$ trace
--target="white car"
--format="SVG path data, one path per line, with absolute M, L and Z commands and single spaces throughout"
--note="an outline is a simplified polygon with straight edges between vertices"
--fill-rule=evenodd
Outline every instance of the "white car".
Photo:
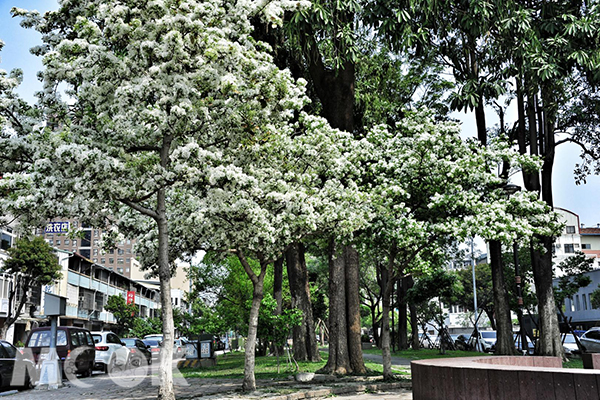
M 563 341 L 563 346 L 566 355 L 571 356 L 575 353 L 578 353 L 579 351 L 576 341 L 573 335 L 573 334 L 568 333 L 570 334 L 564 334 L 562 339 Z
M 479 343 L 481 347 L 484 352 L 494 352 L 497 339 L 497 331 L 478 331 L 479 335 Z M 474 348 L 476 348 L 475 336 L 471 336 L 469 340 L 469 344 Z
M 128 365 L 129 350 L 117 335 L 111 332 L 92 332 L 92 336 L 94 340 L 96 352 L 94 367 L 108 373 L 116 366 L 124 368 Z
M 600 327 L 594 327 L 584 333 L 580 338 L 580 342 L 582 343 L 588 353 L 600 353 Z

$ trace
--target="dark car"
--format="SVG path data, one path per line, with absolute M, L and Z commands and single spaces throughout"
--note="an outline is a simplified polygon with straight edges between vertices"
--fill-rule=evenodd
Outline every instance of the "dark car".
M 81 374 L 84 376 L 90 376 L 93 370 L 95 357 L 95 345 L 91 334 L 87 329 L 76 327 L 62 327 L 57 327 L 57 352 L 63 373 Z M 51 339 L 50 327 L 34 328 L 30 333 L 25 345 L 27 351 L 31 351 L 35 362 L 38 368 L 41 367 L 42 361 L 47 357 Z
M 125 338 L 120 340 L 128 347 L 130 352 L 129 357 L 129 362 L 131 366 L 138 367 L 143 364 L 144 360 L 147 366 L 152 364 L 152 354 L 150 350 L 146 344 L 140 339 L 136 338 Z
M 144 338 L 143 343 L 147 345 L 152 355 L 152 359 L 154 359 L 159 360 L 162 349 L 162 342 L 161 342 L 157 340 L 149 339 L 145 339 Z
M 31 387 L 33 382 L 37 379 L 37 373 L 33 360 L 26 359 L 17 348 L 8 342 L 0 339 L 0 387 L 4 388 L 15 387 L 22 387 L 27 388 Z

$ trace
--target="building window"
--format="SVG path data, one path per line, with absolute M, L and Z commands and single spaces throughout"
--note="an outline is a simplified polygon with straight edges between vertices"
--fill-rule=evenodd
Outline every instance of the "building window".
M 582 249 L 585 250 L 591 250 L 591 244 L 582 244 Z
M 124 259 L 122 258 L 118 258 L 117 260 L 117 264 L 124 264 Z
M 566 233 L 569 234 L 575 234 L 575 226 L 566 226 Z
M 93 260 L 94 263 L 97 263 L 98 261 L 97 257 L 96 259 L 95 257 Z
M 128 245 L 131 244 L 131 240 L 129 239 L 127 239 L 126 242 Z
M 117 268 L 118 273 L 122 273 L 121 274 L 123 273 L 123 268 Z
M 100 261 L 101 264 L 105 264 L 106 263 L 106 259 L 105 258 L 101 258 Z
M 109 254 L 114 254 L 114 249 L 110 249 L 109 252 Z
M 130 264 L 131 260 L 130 258 L 126 258 L 125 260 L 126 264 Z
M 94 249 L 93 251 L 93 255 L 96 256 L 98 255 L 98 249 Z
M 125 270 L 126 272 L 130 272 L 130 268 L 127 267 Z
M 48 241 L 49 245 L 53 246 L 53 244 L 54 244 L 52 239 L 51 239 L 49 240 Z
M 588 309 L 587 305 L 587 301 L 586 296 L 585 294 L 582 294 L 582 300 L 583 310 L 587 310 Z
M 61 244 L 61 240 L 60 239 L 56 239 L 56 246 L 59 246 Z
M 114 264 L 114 258 L 109 258 L 109 262 L 110 264 Z
M 580 309 L 580 302 L 579 295 L 576 295 L 576 300 L 575 309 L 576 311 L 580 311 L 581 307 Z
M 566 244 L 565 243 L 564 248 L 565 253 L 574 253 L 574 245 L 572 244 Z
M 7 232 L 2 232 L 1 237 L 1 248 L 2 250 L 6 250 L 11 247 L 12 247 L 13 239 L 12 235 L 11 235 Z
M 96 248 L 97 247 L 99 246 L 99 241 L 96 239 L 94 241 L 93 239 L 93 244 Z
M 81 256 L 82 256 L 89 259 L 91 255 L 90 253 L 90 249 L 80 249 L 80 252 Z
M 99 231 L 98 230 L 94 230 L 94 237 L 98 237 L 99 235 Z
M 124 250 L 120 248 L 118 250 L 118 255 L 122 255 L 124 254 Z
M 72 240 L 72 246 L 76 247 L 77 245 L 77 240 L 73 239 L 75 240 Z
M 70 240 L 69 239 L 65 239 L 64 242 L 65 245 L 69 245 L 70 244 Z
M 132 252 L 131 248 L 127 248 L 126 251 L 127 254 L 131 254 Z

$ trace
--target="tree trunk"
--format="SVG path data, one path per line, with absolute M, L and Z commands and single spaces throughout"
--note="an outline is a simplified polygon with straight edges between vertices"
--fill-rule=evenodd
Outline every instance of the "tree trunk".
M 276 315 L 281 315 L 282 311 L 282 295 L 283 273 L 283 261 L 284 263 L 283 256 L 274 262 L 274 271 L 273 296 L 276 301 L 276 309 L 275 311 Z
M 169 259 L 169 232 L 166 211 L 165 190 L 161 189 L 158 195 L 158 208 L 157 212 L 158 216 L 157 222 L 159 235 L 158 240 L 158 272 L 160 280 L 160 293 L 162 313 L 163 345 L 159 367 L 159 373 L 160 385 L 158 393 L 158 399 L 163 400 L 175 400 L 175 397 L 173 384 L 172 359 L 174 339 L 174 328 L 173 313 L 171 301 L 171 271 Z
M 253 284 L 253 298 L 250 312 L 248 333 L 245 350 L 244 378 L 242 384 L 242 391 L 247 392 L 256 390 L 255 369 L 255 356 L 257 337 L 258 319 L 261 302 L 263 298 L 264 279 L 266 274 L 267 265 L 264 260 L 260 260 L 261 270 L 258 276 L 254 273 L 242 252 L 238 250 L 237 255 L 248 276 Z
M 379 331 L 379 322 L 377 318 L 376 311 L 377 311 L 375 306 L 372 306 L 371 309 L 372 326 L 373 334 L 373 339 L 375 343 L 375 345 L 379 348 L 381 348 L 380 338 Z
M 327 363 L 318 373 L 342 374 L 347 374 L 352 372 L 348 351 L 348 346 L 346 310 L 345 260 L 342 252 L 338 250 L 332 237 L 328 250 L 329 262 L 329 297 L 330 301 L 329 320 L 329 355 Z
M 276 302 L 275 315 L 282 315 L 282 302 L 283 300 L 282 295 L 283 273 L 283 256 L 274 262 L 274 275 L 273 292 L 273 296 Z M 283 347 L 273 344 L 272 347 L 272 351 L 276 356 L 278 360 L 278 374 L 279 372 L 279 355 L 283 353 Z
M 495 310 L 497 335 L 496 349 L 495 353 L 501 355 L 510 355 L 515 354 L 515 349 L 512 330 L 512 323 L 508 299 L 508 294 L 505 283 L 501 258 L 501 243 L 498 241 L 489 241 L 491 263 L 493 290 Z
M 552 269 L 547 267 L 547 265 L 552 265 L 552 252 L 553 240 L 549 237 L 540 237 L 538 238 L 546 250 L 544 254 L 532 247 L 532 265 L 536 290 L 536 294 L 538 301 L 539 325 L 540 336 L 536 345 L 539 355 L 564 357 L 564 349 L 561 341 L 552 282 Z
M 408 327 L 408 320 L 407 305 L 406 296 L 408 288 L 408 284 L 407 277 L 403 277 L 398 283 L 398 290 L 397 294 L 398 302 L 398 349 L 403 350 L 408 349 L 409 346 L 408 341 L 408 335 L 407 331 Z
M 417 350 L 420 348 L 418 332 L 419 327 L 418 325 L 418 321 L 416 305 L 413 303 L 409 304 L 410 317 L 410 321 L 412 334 L 411 339 L 411 346 L 413 350 Z M 409 289 L 414 286 L 414 280 L 411 274 L 404 279 L 407 279 L 407 288 Z
M 385 381 L 393 378 L 393 375 L 391 367 L 390 332 L 390 321 L 389 317 L 390 313 L 390 300 L 394 285 L 393 272 L 395 257 L 395 251 L 391 251 L 389 257 L 387 271 L 382 271 L 382 307 L 383 311 L 382 316 L 382 333 L 381 337 L 382 348 L 383 377 Z
M 344 246 L 346 292 L 346 299 L 348 327 L 348 343 L 350 362 L 353 373 L 358 374 L 362 374 L 366 373 L 366 369 L 363 358 L 361 342 L 360 296 L 359 291 L 360 280 L 359 277 L 359 256 L 357 250 L 350 246 Z
M 487 309 L 483 309 L 487 316 L 490 321 L 490 323 L 492 330 L 496 330 L 497 332 L 497 326 L 495 316 L 493 310 Z
M 321 360 L 318 348 L 311 302 L 309 282 L 304 253 L 304 246 L 300 243 L 293 243 L 286 252 L 286 262 L 291 295 L 292 307 L 301 310 L 303 314 L 301 324 L 293 328 L 293 348 L 294 356 L 297 361 L 306 361 L 317 362 Z

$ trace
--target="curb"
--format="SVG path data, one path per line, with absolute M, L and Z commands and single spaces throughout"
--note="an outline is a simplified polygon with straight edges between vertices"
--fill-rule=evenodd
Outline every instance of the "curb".
M 390 383 L 367 384 L 349 385 L 340 387 L 324 388 L 298 392 L 285 395 L 263 396 L 269 400 L 291 400 L 308 399 L 321 397 L 325 397 L 331 395 L 337 395 L 353 393 L 374 392 L 403 389 L 412 389 L 412 385 L 411 382 L 392 382 Z

